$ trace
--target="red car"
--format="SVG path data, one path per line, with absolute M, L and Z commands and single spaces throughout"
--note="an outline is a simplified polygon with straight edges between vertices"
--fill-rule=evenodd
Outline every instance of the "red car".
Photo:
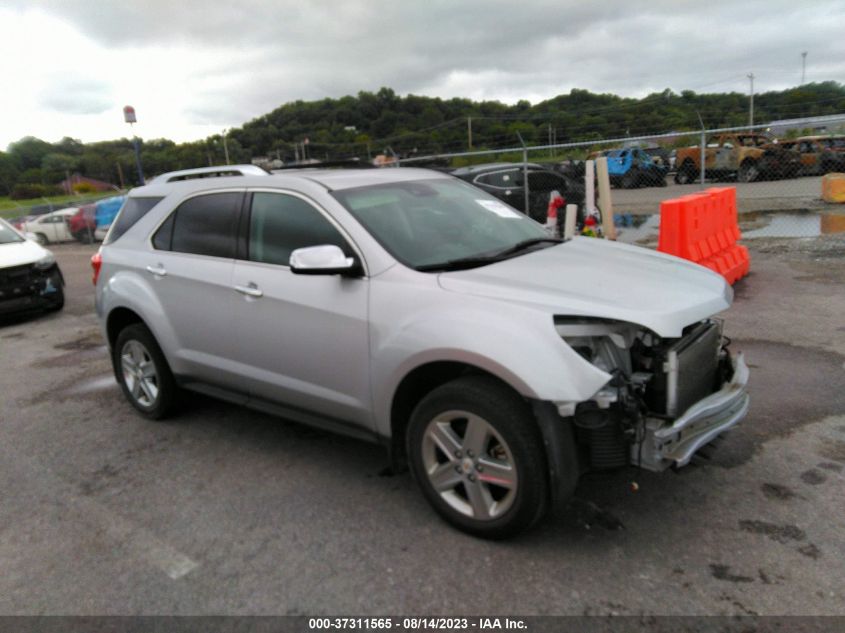
M 95 204 L 91 204 L 80 207 L 77 213 L 70 217 L 69 222 L 69 229 L 74 238 L 83 243 L 89 243 L 93 242 L 96 228 L 95 211 Z

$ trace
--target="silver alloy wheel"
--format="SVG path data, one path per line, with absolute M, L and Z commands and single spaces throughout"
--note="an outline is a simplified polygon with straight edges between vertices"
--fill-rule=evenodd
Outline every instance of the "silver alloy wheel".
M 154 362 L 149 352 L 143 344 L 134 339 L 126 342 L 121 351 L 121 362 L 123 379 L 129 392 L 134 400 L 143 407 L 152 407 L 155 403 L 159 392 L 158 383 L 158 376 Z
M 492 520 L 501 516 L 512 506 L 516 496 L 518 483 L 515 463 L 508 445 L 490 424 L 479 416 L 466 411 L 452 410 L 440 414 L 427 424 L 423 440 L 422 460 L 429 482 L 445 502 L 463 515 L 480 520 Z

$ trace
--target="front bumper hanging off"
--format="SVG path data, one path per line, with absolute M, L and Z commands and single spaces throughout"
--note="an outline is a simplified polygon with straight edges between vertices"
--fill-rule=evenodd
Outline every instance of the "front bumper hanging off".
M 746 389 L 749 371 L 741 352 L 734 360 L 733 378 L 719 390 L 693 404 L 670 424 L 662 419 L 647 417 L 643 442 L 632 445 L 631 462 L 649 470 L 660 471 L 672 466 L 682 467 L 688 464 L 696 451 L 723 432 L 736 425 L 747 413 L 750 399 Z

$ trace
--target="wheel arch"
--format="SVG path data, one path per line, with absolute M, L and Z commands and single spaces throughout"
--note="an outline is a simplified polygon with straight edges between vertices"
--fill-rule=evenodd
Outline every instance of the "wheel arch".
M 125 328 L 135 323 L 141 323 L 148 327 L 141 316 L 131 309 L 126 307 L 117 307 L 109 312 L 106 321 L 106 331 L 109 347 L 113 348 L 119 334 Z
M 507 381 L 480 366 L 465 362 L 448 360 L 428 362 L 414 368 L 402 378 L 393 394 L 390 410 L 390 422 L 391 434 L 388 444 L 392 469 L 396 472 L 401 472 L 407 469 L 407 457 L 405 447 L 405 438 L 411 414 L 420 401 L 429 393 L 438 387 L 462 376 L 477 375 L 489 377 L 505 388 L 522 397 L 518 389 Z

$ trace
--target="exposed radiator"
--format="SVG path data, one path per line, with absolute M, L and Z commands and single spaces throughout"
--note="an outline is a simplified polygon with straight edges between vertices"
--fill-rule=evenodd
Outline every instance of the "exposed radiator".
M 672 416 L 680 415 L 690 406 L 718 389 L 717 381 L 718 357 L 721 339 L 720 328 L 716 322 L 701 323 L 667 350 L 664 365 L 666 376 L 666 414 Z

